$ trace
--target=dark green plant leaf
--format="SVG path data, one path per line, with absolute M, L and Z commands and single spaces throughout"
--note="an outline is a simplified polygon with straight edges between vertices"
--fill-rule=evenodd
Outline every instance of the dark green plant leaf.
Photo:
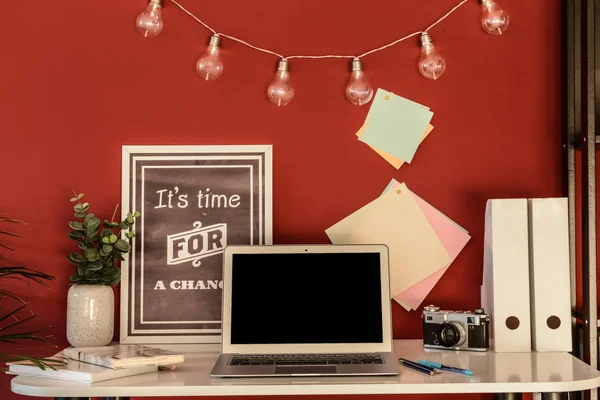
M 97 232 L 92 235 L 88 237 L 88 242 L 93 243 L 91 242 L 95 242 L 100 239 L 100 237 Z
M 93 271 L 83 267 L 79 267 L 77 270 L 77 274 L 80 276 L 84 277 L 92 273 Z
M 92 213 L 88 213 L 85 217 L 87 219 L 93 218 L 96 216 Z
M 95 261 L 90 263 L 85 266 L 86 269 L 91 271 L 95 271 L 100 270 L 103 268 L 103 264 L 99 261 Z
M 71 275 L 70 280 L 70 281 L 74 283 L 78 283 L 84 279 L 84 277 L 77 274 L 73 274 L 75 275 Z
M 119 223 L 117 222 L 111 222 L 110 225 L 110 227 L 114 229 L 114 228 L 118 228 L 119 227 Z
M 79 241 L 84 238 L 84 236 L 83 232 L 79 231 L 70 231 L 69 233 L 69 237 L 74 240 Z
M 83 208 L 83 205 L 81 204 L 75 204 L 73 208 L 75 212 L 81 212 Z
M 87 249 L 87 245 L 83 241 L 79 241 L 78 243 L 78 247 L 83 250 Z
M 105 228 L 111 228 L 111 222 L 107 220 L 104 220 L 102 224 Z
M 121 252 L 116 252 L 114 253 L 115 257 L 116 258 L 121 261 L 125 261 L 125 259 Z
M 86 261 L 83 255 L 79 253 L 73 253 L 75 252 L 71 253 L 67 256 L 68 261 L 69 261 L 74 264 L 80 266 L 86 263 Z
M 73 215 L 77 218 L 84 218 L 85 216 L 86 215 L 82 212 L 77 212 Z
M 124 230 L 129 229 L 129 223 L 128 225 L 127 221 L 123 221 L 122 223 L 121 221 L 119 228 L 120 226 L 120 229 Z
M 92 262 L 97 261 L 100 259 L 100 253 L 98 249 L 94 248 L 89 248 L 85 250 L 85 255 L 88 261 Z
M 113 244 L 117 242 L 118 238 L 116 235 L 112 234 L 111 235 L 109 238 L 111 244 Z
M 115 246 L 119 251 L 124 252 L 129 252 L 131 248 L 130 244 L 125 240 L 124 239 L 120 239 L 115 243 Z
M 85 212 L 89 210 L 89 205 L 88 203 L 84 203 L 82 206 L 81 210 L 79 211 L 84 212 Z
M 85 228 L 84 227 L 82 223 L 77 221 L 72 221 L 70 222 L 69 223 L 69 227 L 74 230 L 81 231 Z
M 100 252 L 101 256 L 105 257 L 112 253 L 113 248 L 112 246 L 107 244 L 103 244 L 100 250 Z
M 109 236 L 113 235 L 113 233 L 110 229 L 103 229 L 101 233 L 101 237 L 111 237 Z

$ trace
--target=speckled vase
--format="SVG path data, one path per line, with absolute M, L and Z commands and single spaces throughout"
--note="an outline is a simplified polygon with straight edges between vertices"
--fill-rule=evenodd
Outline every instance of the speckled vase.
M 67 327 L 66 332 L 68 342 L 75 347 L 86 347 L 103 346 L 109 344 L 113 338 L 114 326 L 114 293 L 112 287 L 103 285 L 73 284 L 68 292 L 67 313 Z

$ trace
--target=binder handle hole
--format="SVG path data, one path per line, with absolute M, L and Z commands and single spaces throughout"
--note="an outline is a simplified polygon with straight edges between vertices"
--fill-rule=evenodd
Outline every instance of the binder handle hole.
M 515 330 L 519 327 L 520 323 L 519 319 L 518 318 L 514 316 L 511 316 L 507 318 L 505 322 L 507 328 L 511 330 Z
M 554 330 L 559 328 L 561 326 L 561 322 L 560 318 L 554 315 L 553 315 L 549 317 L 548 318 L 546 322 L 549 328 Z

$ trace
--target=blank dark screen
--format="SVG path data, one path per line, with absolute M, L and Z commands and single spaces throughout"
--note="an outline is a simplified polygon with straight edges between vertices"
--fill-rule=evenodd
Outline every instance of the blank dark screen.
M 297 253 L 293 254 L 232 254 L 232 279 L 231 344 L 340 343 L 383 343 L 381 290 L 380 253 L 332 253 L 322 254 Z

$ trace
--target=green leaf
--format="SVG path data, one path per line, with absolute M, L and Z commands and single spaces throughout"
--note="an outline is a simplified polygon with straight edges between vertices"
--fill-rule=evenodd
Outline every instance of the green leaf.
M 116 258 L 121 261 L 125 261 L 125 259 L 123 255 L 120 252 L 116 252 L 114 253 L 115 257 Z
M 77 274 L 75 274 L 70 277 L 70 281 L 74 283 L 77 283 L 83 280 L 84 278 L 84 277 Z
M 82 212 L 76 212 L 74 215 L 75 217 L 80 218 L 84 218 L 85 216 L 86 215 Z
M 117 222 L 111 222 L 110 225 L 111 228 L 117 228 L 119 227 L 119 223 Z
M 84 212 L 85 212 L 89 210 L 89 205 L 88 203 L 84 203 L 81 210 L 79 211 Z
M 100 225 L 100 219 L 93 217 L 94 218 L 86 219 L 84 224 L 85 224 L 86 233 L 90 236 L 94 235 L 98 230 Z
M 76 204 L 73 208 L 75 212 L 81 212 L 83 208 L 83 205 L 81 204 Z
M 133 216 L 136 218 L 141 216 L 141 213 L 137 211 L 135 211 Z
M 109 238 L 111 244 L 113 244 L 117 242 L 118 238 L 116 235 L 112 234 L 111 235 Z
M 93 218 L 96 216 L 92 213 L 88 213 L 85 218 L 88 219 Z
M 136 235 L 135 231 L 132 231 L 127 233 L 127 237 L 130 239 L 135 237 Z
M 79 241 L 78 243 L 78 247 L 83 250 L 84 250 L 88 247 L 87 246 L 84 241 Z
M 92 262 L 97 261 L 100 259 L 100 253 L 98 249 L 94 248 L 89 248 L 85 250 L 85 255 L 88 261 Z
M 91 271 L 95 271 L 100 270 L 104 267 L 100 261 L 97 261 L 87 264 L 85 268 Z
M 68 260 L 72 263 L 79 266 L 85 263 L 86 261 L 83 255 L 79 253 L 71 252 L 67 257 Z
M 133 225 L 135 221 L 133 217 L 128 216 L 126 220 L 129 225 Z
M 72 221 L 70 222 L 69 223 L 69 227 L 74 230 L 82 231 L 83 229 L 84 228 L 82 223 L 77 221 Z
M 127 218 L 133 217 L 133 214 L 131 213 L 127 213 Z
M 70 231 L 69 233 L 69 237 L 74 240 L 79 241 L 84 238 L 84 236 L 83 232 L 79 231 Z
M 124 252 L 129 252 L 131 248 L 130 244 L 125 240 L 124 239 L 120 239 L 116 242 L 115 246 L 119 251 Z
M 105 228 L 111 228 L 111 222 L 107 220 L 104 220 L 102 224 Z
M 77 200 L 81 200 L 79 199 L 83 198 L 84 194 L 82 193 L 78 195 L 77 196 Z
M 122 230 L 129 229 L 129 224 L 126 222 L 128 221 L 124 221 L 120 223 L 120 227 Z
M 101 233 L 101 237 L 111 237 L 109 236 L 113 235 L 113 233 L 110 229 L 103 229 Z
M 107 244 L 103 244 L 101 250 L 100 248 L 100 252 L 101 256 L 107 256 L 112 252 L 113 248 L 112 246 Z
M 77 273 L 78 275 L 83 277 L 91 274 L 93 271 L 83 267 L 79 267 L 77 270 Z
M 71 202 L 75 202 L 79 200 L 75 197 L 72 198 L 71 197 L 69 201 Z
M 110 240 L 109 237 L 102 237 L 102 240 L 101 238 L 102 243 L 109 244 L 110 244 Z

